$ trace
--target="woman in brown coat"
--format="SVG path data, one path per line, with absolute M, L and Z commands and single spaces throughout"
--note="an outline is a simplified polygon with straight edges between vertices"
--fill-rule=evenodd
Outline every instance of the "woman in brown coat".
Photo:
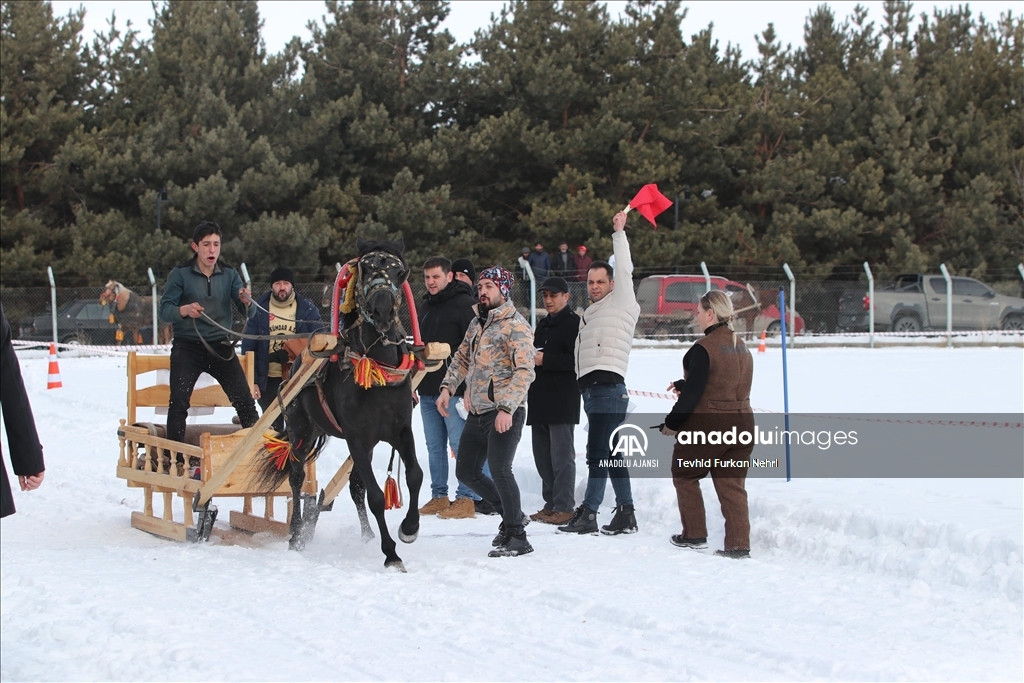
M 684 379 L 672 383 L 669 388 L 677 393 L 677 402 L 664 421 L 663 433 L 674 437 L 684 429 L 690 438 L 678 439 L 673 451 L 672 473 L 683 530 L 682 534 L 672 536 L 671 543 L 682 548 L 703 548 L 708 545 L 705 511 L 699 480 L 710 474 L 720 501 L 725 523 L 725 549 L 716 551 L 716 555 L 734 558 L 749 558 L 750 529 L 745 480 L 753 445 L 749 438 L 745 446 L 740 438 L 694 438 L 697 432 L 726 434 L 736 427 L 736 434 L 753 434 L 754 422 L 749 400 L 752 378 L 752 355 L 731 328 L 733 308 L 729 295 L 714 289 L 699 299 L 696 320 L 706 335 L 693 345 L 683 358 Z

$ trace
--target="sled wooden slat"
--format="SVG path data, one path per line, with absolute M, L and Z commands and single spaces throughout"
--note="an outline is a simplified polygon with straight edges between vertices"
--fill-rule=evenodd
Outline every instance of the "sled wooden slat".
M 350 455 L 342 464 L 337 472 L 324 490 L 324 498 L 321 505 L 329 506 L 348 482 L 354 466 L 354 462 Z
M 253 427 L 238 433 L 245 433 L 241 443 L 237 444 L 234 451 L 199 492 L 199 505 L 206 505 L 214 494 L 228 479 L 234 470 L 253 447 L 257 445 L 263 437 L 264 431 L 269 428 L 280 413 L 280 404 L 288 404 L 305 388 L 306 380 L 312 377 L 328 359 L 318 357 L 313 363 L 300 363 L 300 368 L 290 377 L 280 391 L 281 401 L 274 401 Z

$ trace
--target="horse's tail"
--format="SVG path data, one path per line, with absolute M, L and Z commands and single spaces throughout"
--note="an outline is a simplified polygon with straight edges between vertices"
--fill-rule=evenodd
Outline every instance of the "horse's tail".
M 276 490 L 289 478 L 292 464 L 299 463 L 302 467 L 308 462 L 315 461 L 322 451 L 329 437 L 324 433 L 313 438 L 311 446 L 304 457 L 296 451 L 286 430 L 275 437 L 265 437 L 263 445 L 256 455 L 257 463 L 255 475 L 256 490 L 268 494 Z

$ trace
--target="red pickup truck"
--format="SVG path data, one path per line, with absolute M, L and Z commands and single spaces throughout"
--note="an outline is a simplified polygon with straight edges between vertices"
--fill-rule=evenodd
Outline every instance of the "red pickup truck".
M 704 275 L 655 275 L 643 278 L 638 285 L 637 298 L 642 310 L 636 331 L 645 336 L 700 333 L 694 327 L 692 322 L 697 310 L 697 303 L 708 287 Z M 735 312 L 733 328 L 740 333 L 750 333 L 757 337 L 764 331 L 771 337 L 778 335 L 781 328 L 779 310 L 776 303 L 765 302 L 764 297 L 750 286 L 718 276 L 711 276 L 711 287 L 726 292 L 732 300 Z M 797 312 L 795 334 L 803 334 L 805 325 L 801 316 Z M 792 319 L 791 314 L 787 313 L 787 331 Z

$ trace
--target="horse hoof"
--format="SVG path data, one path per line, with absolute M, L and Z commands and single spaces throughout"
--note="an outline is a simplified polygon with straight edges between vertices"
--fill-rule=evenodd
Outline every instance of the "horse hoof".
M 400 527 L 398 535 L 400 540 L 405 543 L 410 544 L 417 540 L 418 536 L 418 530 L 411 534 L 405 534 Z
M 385 562 L 385 569 L 401 573 L 407 573 L 404 563 L 400 560 L 392 562 Z
M 290 539 L 289 544 L 289 550 L 300 551 L 304 550 L 305 544 L 305 539 L 297 538 L 299 539 Z
M 370 530 L 363 530 L 361 534 L 362 541 L 365 543 L 369 543 L 375 539 L 375 534 Z

